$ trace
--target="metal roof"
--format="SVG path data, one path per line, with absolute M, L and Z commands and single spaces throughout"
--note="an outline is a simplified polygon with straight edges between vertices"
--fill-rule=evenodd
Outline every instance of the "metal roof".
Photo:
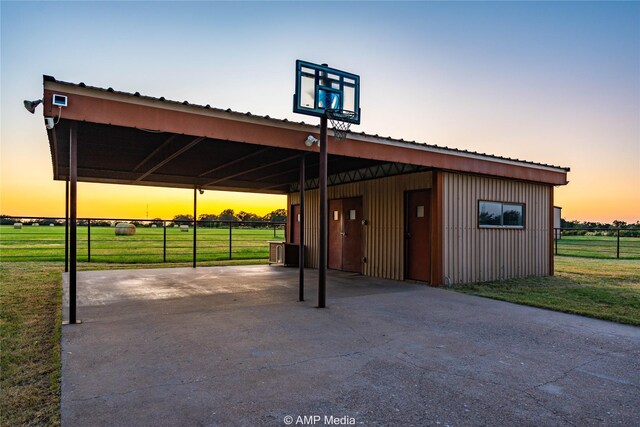
M 44 76 L 44 115 L 59 120 L 54 129 L 48 131 L 55 180 L 65 180 L 69 172 L 69 137 L 72 124 L 77 128 L 78 148 L 78 180 L 92 182 L 226 190 L 284 194 L 297 189 L 300 155 L 307 154 L 308 189 L 318 185 L 313 179 L 318 175 L 318 147 L 306 147 L 304 142 L 309 134 L 319 134 L 319 126 L 288 120 L 171 100 L 91 86 L 58 81 L 51 76 Z M 567 168 L 380 136 L 361 132 L 348 134 L 348 140 L 342 143 L 329 139 L 329 182 L 336 184 L 435 169 L 556 185 L 566 184 Z M 60 109 L 52 104 L 53 94 L 67 95 L 68 106 Z
M 57 80 L 52 76 L 44 75 L 44 81 L 50 81 L 60 83 L 65 85 L 74 86 L 123 95 L 137 97 L 153 101 L 158 101 L 169 104 L 184 105 L 239 116 L 252 117 L 267 120 L 276 123 L 295 123 L 312 128 L 319 129 L 319 125 L 310 124 L 303 121 L 293 121 L 286 119 L 273 118 L 268 115 L 263 116 L 245 112 L 234 111 L 229 108 L 225 109 L 212 106 L 208 104 L 204 105 L 194 104 L 187 101 L 182 101 L 169 100 L 163 97 L 155 97 L 143 95 L 138 92 L 133 93 L 115 90 L 111 87 L 105 88 L 87 85 L 83 82 L 78 83 L 74 83 Z M 377 134 L 371 134 L 364 132 L 349 132 L 349 136 L 363 136 L 411 146 L 425 147 L 440 150 L 448 151 L 454 153 L 461 153 L 502 160 L 563 170 L 569 172 L 571 168 L 537 162 L 485 153 L 432 144 L 388 136 L 381 136 Z

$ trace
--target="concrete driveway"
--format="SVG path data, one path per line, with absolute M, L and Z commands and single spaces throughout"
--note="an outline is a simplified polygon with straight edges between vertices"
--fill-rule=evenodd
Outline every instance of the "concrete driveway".
M 218 425 L 222 426 L 295 425 L 430 425 L 638 425 L 640 414 L 640 328 L 464 295 L 451 291 L 330 271 L 327 309 L 316 309 L 316 271 L 307 271 L 307 302 L 297 303 L 297 270 L 277 267 L 253 266 L 81 272 L 78 283 L 80 325 L 64 325 L 62 337 L 62 421 L 64 426 L 149 426 Z

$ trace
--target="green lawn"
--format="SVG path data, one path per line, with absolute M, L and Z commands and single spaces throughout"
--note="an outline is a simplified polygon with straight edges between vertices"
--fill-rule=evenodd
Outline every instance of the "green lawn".
M 147 263 L 164 262 L 164 234 L 162 228 L 138 227 L 134 236 L 115 236 L 114 227 L 91 227 L 90 246 L 88 238 L 88 227 L 78 227 L 78 262 L 88 261 L 89 249 L 91 254 L 91 262 L 110 263 Z M 234 227 L 232 231 L 231 252 L 229 242 L 229 228 L 197 228 L 197 261 L 212 261 L 234 259 L 268 259 L 268 241 L 275 239 L 284 240 L 284 231 L 281 227 L 275 230 L 263 228 L 242 228 Z M 64 261 L 64 226 L 51 227 L 47 226 L 34 227 L 25 225 L 21 230 L 15 229 L 11 226 L 0 226 L 0 261 Z M 193 229 L 184 232 L 172 227 L 166 229 L 166 262 L 188 262 L 192 259 Z
M 63 268 L 61 262 L 1 262 L 0 267 L 0 370 L 0 425 L 60 425 L 60 385 L 61 273 Z M 461 292 L 626 323 L 640 325 L 640 260 L 607 260 L 570 257 L 556 257 L 556 277 L 531 278 L 456 287 Z M 79 263 L 79 269 L 105 269 L 147 267 L 173 267 L 190 264 L 169 264 L 157 263 L 147 264 Z M 208 261 L 201 265 L 248 264 L 267 260 L 235 260 L 222 262 Z
M 557 255 L 568 256 L 574 256 L 598 258 L 616 258 L 617 248 L 617 241 L 616 237 L 604 236 L 563 236 L 557 242 Z M 640 238 L 636 237 L 620 237 L 620 259 L 640 259 Z
M 612 260 L 569 257 L 555 257 L 555 277 L 534 277 L 468 285 L 455 286 L 454 290 L 470 294 L 587 316 L 623 323 L 640 325 L 640 260 Z

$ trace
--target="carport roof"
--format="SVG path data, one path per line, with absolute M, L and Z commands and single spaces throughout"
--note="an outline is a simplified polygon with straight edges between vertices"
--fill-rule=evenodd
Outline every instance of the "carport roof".
M 79 181 L 171 187 L 213 189 L 283 194 L 297 189 L 300 154 L 309 153 L 307 176 L 316 177 L 318 173 L 318 147 L 305 147 L 304 142 L 309 134 L 317 136 L 320 127 L 309 124 L 191 104 L 118 91 L 59 81 L 49 76 L 44 76 L 44 115 L 59 120 L 53 130 L 48 130 L 55 180 L 66 180 L 69 172 L 69 146 L 70 124 L 77 123 Z M 431 169 L 447 170 L 558 185 L 567 184 L 567 168 L 372 135 L 363 133 L 351 133 L 345 142 L 332 141 L 329 145 L 329 185 Z M 68 106 L 61 109 L 51 104 L 53 93 L 68 96 Z M 317 186 L 317 179 L 312 179 L 307 182 L 310 189 Z

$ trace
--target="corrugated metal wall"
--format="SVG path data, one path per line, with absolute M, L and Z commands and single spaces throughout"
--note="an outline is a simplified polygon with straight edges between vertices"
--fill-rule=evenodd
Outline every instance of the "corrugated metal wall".
M 328 187 L 328 199 L 336 199 L 362 196 L 364 217 L 368 221 L 368 225 L 364 227 L 363 238 L 364 255 L 367 259 L 362 272 L 366 275 L 400 280 L 404 280 L 404 191 L 432 188 L 432 172 L 417 173 Z M 312 190 L 305 193 L 305 226 L 306 266 L 314 268 L 318 268 L 319 212 L 319 190 Z M 288 196 L 288 205 L 299 203 L 299 193 L 293 193 Z
M 466 283 L 528 276 L 533 275 L 541 276 L 549 274 L 550 228 L 551 220 L 550 193 L 554 187 L 529 183 L 450 173 L 444 173 L 443 180 L 443 242 L 443 273 L 453 283 Z M 478 229 L 478 200 L 486 200 L 525 203 L 525 229 Z

